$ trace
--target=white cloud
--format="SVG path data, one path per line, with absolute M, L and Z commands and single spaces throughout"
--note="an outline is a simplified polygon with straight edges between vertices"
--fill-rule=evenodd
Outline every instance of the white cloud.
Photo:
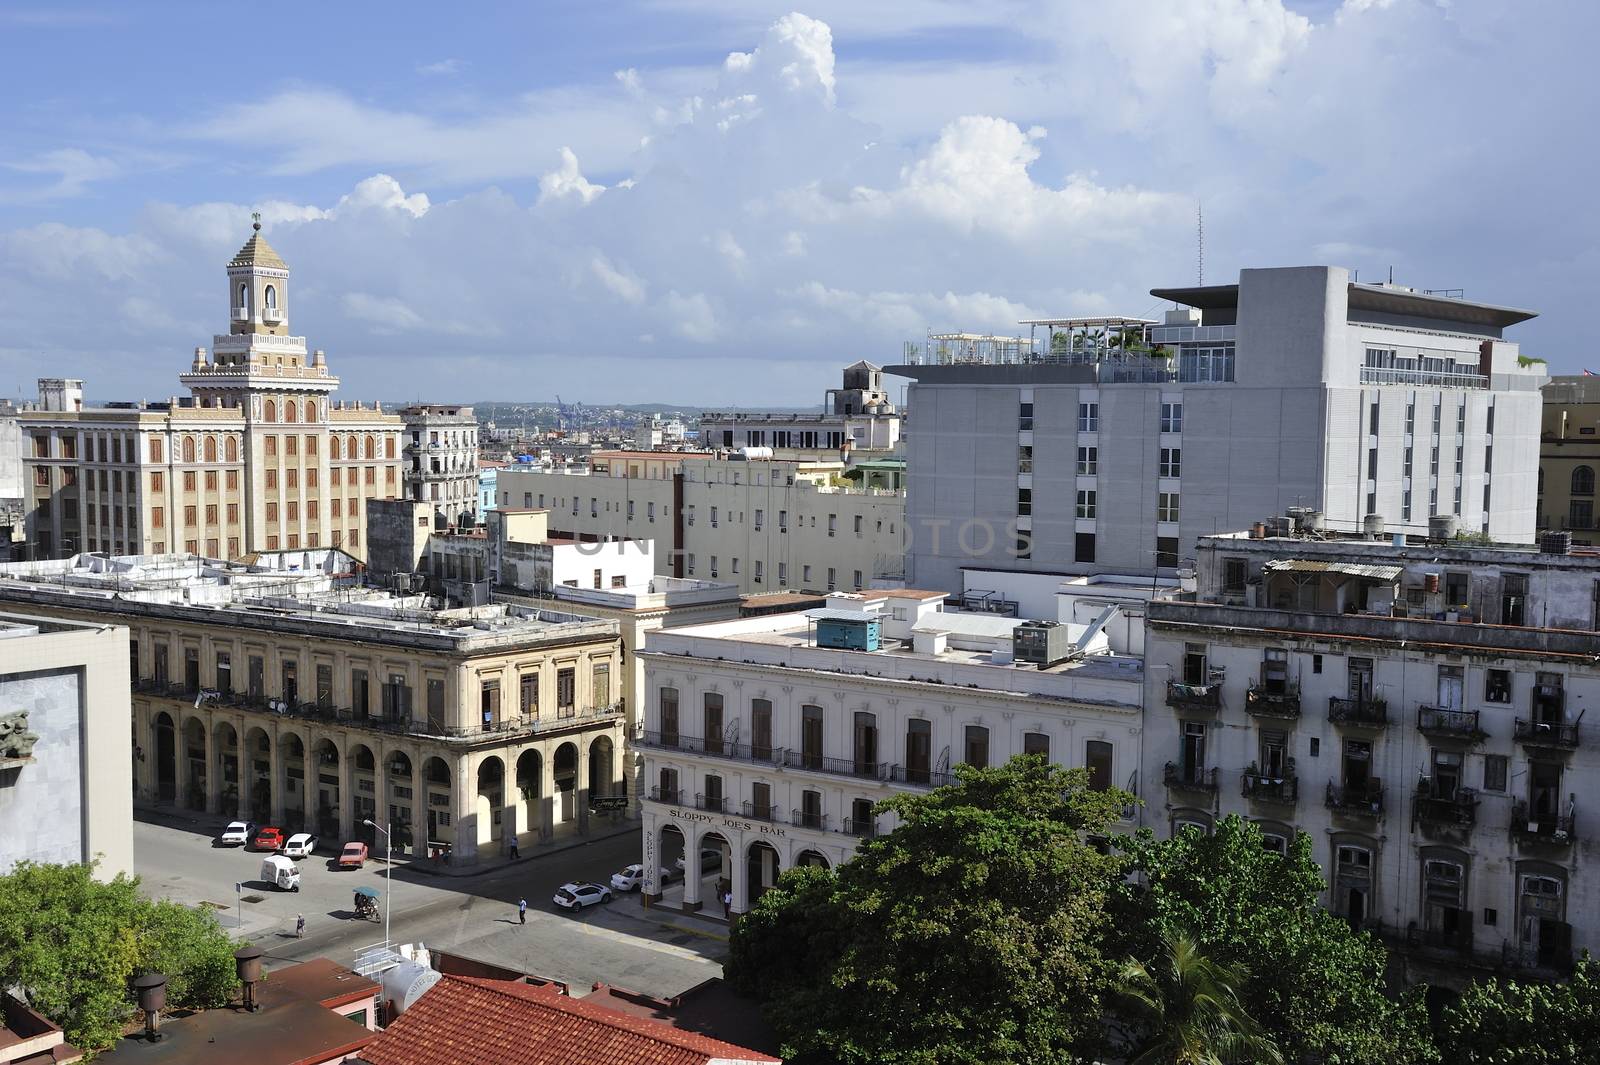
M 341 302 L 344 311 L 350 318 L 373 324 L 375 332 L 384 333 L 396 332 L 403 329 L 414 329 L 424 324 L 424 319 L 411 307 L 394 297 L 381 297 L 362 292 L 349 292 L 342 297 Z
M 428 197 L 424 193 L 405 194 L 398 181 L 386 174 L 379 174 L 361 181 L 350 194 L 342 197 L 331 213 L 358 210 L 378 209 L 403 211 L 415 218 L 420 217 L 428 211 L 430 204 Z
M 674 290 L 668 292 L 661 303 L 661 309 L 673 331 L 685 339 L 699 343 L 709 343 L 717 338 L 721 330 L 714 311 L 708 298 L 702 293 L 682 294 Z
M 590 258 L 590 270 L 605 288 L 627 303 L 637 305 L 645 300 L 647 292 L 645 283 L 631 272 L 614 266 L 604 254 L 595 251 Z
M 426 64 L 419 64 L 416 68 L 417 73 L 426 76 L 449 76 L 458 73 L 463 66 L 462 61 L 456 58 L 449 58 Z
M 24 175 L 41 175 L 52 179 L 48 183 L 19 189 L 0 189 L 0 202 L 31 202 L 74 197 L 82 194 L 91 183 L 118 177 L 123 171 L 122 166 L 109 158 L 93 155 L 79 148 L 62 148 L 27 159 L 5 162 L 0 167 Z
M 542 175 L 539 180 L 539 202 L 569 198 L 575 198 L 583 204 L 590 203 L 605 191 L 605 186 L 589 182 L 581 172 L 578 159 L 570 148 L 563 146 L 560 151 L 561 162 L 559 167 Z

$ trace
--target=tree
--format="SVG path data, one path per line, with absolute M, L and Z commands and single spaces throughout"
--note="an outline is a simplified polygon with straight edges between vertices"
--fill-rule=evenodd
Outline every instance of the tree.
M 1369 934 L 1355 931 L 1319 904 L 1325 885 L 1307 836 L 1299 833 L 1282 856 L 1265 848 L 1259 827 L 1236 816 L 1225 817 L 1210 836 L 1190 831 L 1158 842 L 1148 831 L 1122 842 L 1139 877 L 1118 892 L 1115 907 L 1127 954 L 1147 958 L 1156 952 L 1161 936 L 1186 929 L 1205 953 L 1225 966 L 1244 965 L 1249 971 L 1241 996 L 1288 1060 L 1312 1059 L 1345 1065 L 1402 1065 L 1433 1060 L 1420 988 L 1394 1001 L 1384 991 L 1385 948 Z
M 1446 1009 L 1440 1021 L 1437 1039 L 1442 1061 L 1467 1065 L 1578 1065 L 1593 1062 L 1600 1042 L 1600 966 L 1587 954 L 1579 961 L 1570 980 L 1563 983 L 1536 983 L 1494 979 L 1470 984 L 1460 1000 Z
M 89 1050 L 113 1044 L 134 1009 L 128 981 L 138 973 L 160 971 L 168 975 L 168 1005 L 175 1008 L 220 1005 L 236 990 L 231 944 L 211 914 L 166 902 L 154 902 L 139 895 L 137 879 L 120 875 L 107 883 L 93 879 L 93 865 L 49 865 L 23 861 L 0 880 L 0 987 L 20 986 L 35 1008 L 63 1028 L 68 1040 Z
M 1121 858 L 1098 851 L 1085 837 L 1104 831 L 1131 797 L 1119 792 L 1090 790 L 1084 770 L 1064 770 L 1036 756 L 1021 756 L 996 769 L 957 768 L 957 783 L 922 795 L 901 794 L 880 807 L 900 820 L 892 833 L 863 843 L 856 856 L 832 874 L 788 871 L 734 930 L 728 974 L 736 985 L 762 997 L 789 1059 L 839 1062 L 942 1063 L 1069 1062 L 1102 1039 L 1100 1002 L 1111 989 L 1115 968 L 1100 949 L 1107 930 L 1106 893 L 1123 868 Z
M 1151 965 L 1130 958 L 1122 965 L 1118 990 L 1125 1008 L 1136 1020 L 1144 1035 L 1128 1065 L 1226 1065 L 1237 1061 L 1258 1065 L 1281 1065 L 1282 1059 L 1274 1043 L 1251 1016 L 1238 997 L 1246 976 L 1241 968 L 1227 966 L 1207 958 L 1189 935 L 1170 931 L 1160 937 L 1159 953 Z

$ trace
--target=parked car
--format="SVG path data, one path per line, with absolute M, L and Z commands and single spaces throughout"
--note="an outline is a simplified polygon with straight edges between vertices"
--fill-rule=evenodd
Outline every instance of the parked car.
M 289 837 L 282 850 L 283 855 L 292 858 L 306 858 L 312 855 L 318 844 L 317 837 L 309 833 L 297 833 Z
M 300 871 L 291 860 L 281 855 L 271 855 L 263 859 L 259 874 L 259 879 L 278 889 L 296 892 L 300 891 Z
M 262 828 L 254 835 L 253 849 L 259 851 L 276 852 L 284 846 L 285 840 L 282 830 L 277 827 L 268 826 Z
M 346 843 L 338 859 L 339 868 L 361 869 L 368 857 L 368 845 L 363 842 L 357 841 Z
M 573 882 L 564 885 L 556 890 L 553 901 L 560 908 L 579 911 L 589 906 L 612 901 L 612 894 L 610 890 L 597 884 L 586 882 Z
M 257 827 L 253 822 L 245 821 L 231 821 L 221 834 L 219 842 L 225 846 L 247 846 L 257 831 Z
M 610 879 L 611 886 L 615 891 L 629 892 L 641 889 L 645 879 L 643 864 L 632 864 L 613 874 Z M 659 873 L 658 882 L 662 884 L 670 882 L 671 877 L 667 869 L 660 869 Z
M 710 849 L 701 849 L 700 855 L 701 872 L 708 872 L 720 870 L 722 866 L 722 853 L 720 849 L 714 848 Z M 684 856 L 680 856 L 674 864 L 681 874 L 685 868 Z

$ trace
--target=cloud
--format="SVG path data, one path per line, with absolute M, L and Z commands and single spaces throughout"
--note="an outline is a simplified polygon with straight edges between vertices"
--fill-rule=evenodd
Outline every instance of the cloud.
M 417 73 L 426 76 L 449 76 L 458 73 L 463 65 L 462 61 L 456 58 L 450 58 L 426 64 L 420 64 L 415 68 Z
M 370 323 L 375 327 L 373 332 L 392 333 L 405 329 L 416 329 L 424 324 L 424 320 L 413 308 L 393 297 L 381 297 L 362 292 L 351 292 L 344 295 L 341 300 L 342 307 L 347 315 L 355 320 Z
M 636 305 L 641 303 L 646 299 L 647 289 L 645 283 L 635 275 L 628 271 L 614 266 L 601 252 L 593 252 L 589 264 L 593 276 L 599 280 L 603 287 L 627 303 Z
M 675 290 L 667 293 L 661 304 L 661 309 L 674 332 L 682 338 L 702 344 L 711 342 L 717 338 L 721 329 L 709 299 L 704 293 L 681 294 Z
M 0 202 L 30 202 L 73 197 L 83 194 L 91 183 L 111 179 L 122 174 L 122 166 L 109 158 L 93 155 L 79 148 L 64 148 L 47 152 L 25 160 L 5 162 L 0 167 L 23 175 L 44 175 L 54 179 L 47 183 L 22 189 L 0 189 Z
M 577 158 L 570 148 L 563 146 L 560 151 L 561 162 L 559 167 L 542 175 L 539 180 L 539 202 L 572 198 L 584 204 L 590 203 L 605 191 L 605 186 L 589 182 L 581 172 Z

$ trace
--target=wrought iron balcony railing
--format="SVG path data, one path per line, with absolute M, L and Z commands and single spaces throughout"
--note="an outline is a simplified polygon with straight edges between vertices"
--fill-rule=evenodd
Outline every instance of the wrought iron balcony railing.
M 1371 728 L 1382 728 L 1388 725 L 1386 700 L 1371 698 L 1351 698 L 1331 697 L 1329 707 L 1329 721 L 1335 724 Z
M 1252 769 L 1241 774 L 1241 792 L 1243 797 L 1259 802 L 1287 806 L 1296 805 L 1298 800 L 1298 779 L 1292 771 L 1279 775 L 1263 774 Z
M 1382 818 L 1384 811 L 1384 789 L 1375 781 L 1369 781 L 1365 786 L 1350 788 L 1330 781 L 1326 787 L 1325 802 L 1330 810 L 1346 815 L 1370 818 Z
M 1255 716 L 1277 718 L 1298 718 L 1301 714 L 1301 698 L 1298 686 L 1288 686 L 1278 689 L 1270 688 L 1264 685 L 1252 685 L 1247 691 L 1246 711 Z
M 1480 712 L 1423 705 L 1418 708 L 1417 729 L 1426 735 L 1476 741 L 1487 737 L 1480 727 Z
M 1565 749 L 1575 749 L 1579 744 L 1579 725 L 1575 722 L 1555 722 L 1517 718 L 1514 727 L 1514 737 L 1516 741 L 1531 747 Z
M 1218 772 L 1217 768 L 1206 769 L 1195 766 L 1188 766 L 1173 762 L 1167 762 L 1164 769 L 1164 782 L 1168 789 L 1213 793 L 1217 790 L 1217 782 Z

